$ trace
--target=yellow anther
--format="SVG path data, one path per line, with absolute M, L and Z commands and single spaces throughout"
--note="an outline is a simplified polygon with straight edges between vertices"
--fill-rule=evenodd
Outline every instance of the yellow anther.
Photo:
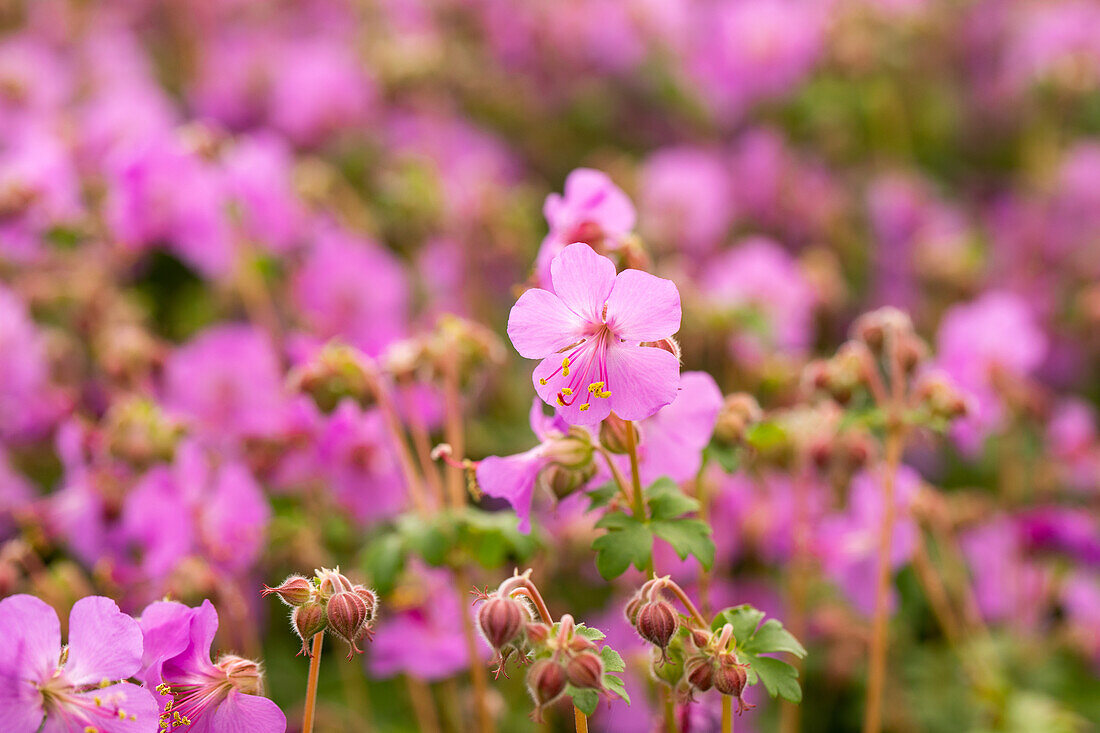
M 590 407 L 589 403 L 585 403 L 581 405 L 580 404 L 579 410 L 582 411 L 587 411 Z
M 135 721 L 137 720 L 137 716 L 135 714 L 131 714 L 128 716 L 130 721 Z
M 84 731 L 84 733 L 99 733 L 98 729 L 94 727 L 89 725 L 90 726 L 85 726 Z
M 563 407 L 567 406 L 563 399 L 560 393 L 557 397 L 557 403 L 558 405 Z
M 543 378 L 540 378 L 539 380 L 539 384 L 542 386 L 546 386 L 547 384 L 547 380 Z
M 127 719 L 127 715 L 124 710 L 120 708 L 119 710 L 118 708 L 117 714 L 120 720 L 125 720 Z
M 102 705 L 102 699 L 97 696 L 96 695 L 93 699 L 94 703 L 98 708 Z
M 592 393 L 596 393 L 601 390 L 604 386 L 604 382 L 593 382 L 588 385 L 588 391 Z
M 573 393 L 572 389 L 568 387 L 565 387 L 561 389 L 561 393 L 566 396 L 571 396 Z
M 609 391 L 600 391 L 595 393 L 595 396 L 601 398 L 607 398 L 611 396 L 611 392 Z
M 562 376 L 569 376 L 570 370 L 569 372 L 570 361 L 568 357 L 564 357 L 562 363 Z
M 100 681 L 99 686 L 101 688 L 105 688 L 110 686 L 111 684 L 110 680 L 109 680 L 105 678 Z

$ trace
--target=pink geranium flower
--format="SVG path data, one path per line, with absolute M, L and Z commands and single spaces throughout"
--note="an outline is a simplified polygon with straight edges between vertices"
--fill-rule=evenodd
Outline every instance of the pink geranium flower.
M 139 672 L 143 647 L 141 631 L 136 621 L 121 612 L 111 599 L 95 596 L 80 599 L 73 607 L 69 619 L 69 645 L 62 648 L 59 617 L 47 603 L 30 595 L 15 595 L 0 601 L 0 706 L 0 728 L 17 733 L 36 730 L 45 733 L 133 733 L 157 730 L 158 710 L 152 694 L 134 684 L 122 681 Z
M 567 246 L 551 263 L 551 275 L 555 293 L 535 288 L 524 293 L 511 310 L 507 331 L 514 346 L 523 357 L 542 360 L 533 373 L 536 393 L 547 403 L 556 406 L 560 415 L 570 424 L 593 425 L 605 418 L 613 411 L 624 420 L 641 420 L 674 400 L 679 384 L 679 359 L 667 350 L 642 345 L 667 339 L 678 331 L 681 318 L 680 296 L 674 283 L 638 270 L 627 270 L 617 275 L 614 264 L 582 242 Z
M 218 626 L 217 612 L 208 600 L 195 609 L 176 602 L 156 602 L 146 608 L 141 615 L 141 630 L 145 637 L 144 669 L 143 676 L 147 687 L 156 691 L 163 705 L 161 726 L 165 729 L 180 729 L 195 733 L 212 733 L 216 731 L 233 731 L 237 733 L 282 733 L 286 727 L 285 716 L 275 703 L 263 696 L 263 675 L 258 663 L 232 655 L 222 655 L 216 663 L 211 661 L 211 649 Z

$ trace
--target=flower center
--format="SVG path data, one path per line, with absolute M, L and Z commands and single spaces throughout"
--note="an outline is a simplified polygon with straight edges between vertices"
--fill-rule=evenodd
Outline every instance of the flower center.
M 591 334 L 572 346 L 567 347 L 568 354 L 563 358 L 561 366 L 546 378 L 540 378 L 540 384 L 544 386 L 560 373 L 562 377 L 570 378 L 567 384 L 558 391 L 557 398 L 558 406 L 572 406 L 579 397 L 581 390 L 585 391 L 585 402 L 578 407 L 582 411 L 588 411 L 592 397 L 604 399 L 609 398 L 612 393 L 608 384 L 607 351 L 615 336 L 605 322 L 597 325 Z M 576 370 L 571 375 L 571 371 L 575 366 Z M 579 364 L 573 363 L 579 358 Z M 596 377 L 590 381 L 590 377 Z
M 155 688 L 158 693 L 171 696 L 160 715 L 159 724 L 160 731 L 167 731 L 177 727 L 190 726 L 196 721 L 201 720 L 204 714 L 218 705 L 228 694 L 233 687 L 228 678 L 208 678 L 199 682 L 168 685 L 165 681 Z
M 100 733 L 109 729 L 113 720 L 123 720 L 136 721 L 136 716 L 127 712 L 121 706 L 125 696 L 107 689 L 114 683 L 105 679 L 98 686 L 79 690 L 64 678 L 59 668 L 47 682 L 37 686 L 43 701 L 43 707 L 47 718 L 54 717 L 84 728 L 70 727 L 69 730 L 81 730 L 85 733 Z M 95 694 L 85 694 L 98 689 L 104 690 Z

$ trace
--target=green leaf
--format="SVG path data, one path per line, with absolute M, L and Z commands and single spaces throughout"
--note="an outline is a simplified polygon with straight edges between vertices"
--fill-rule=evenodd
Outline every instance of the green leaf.
M 631 702 L 630 697 L 626 690 L 624 682 L 619 676 L 612 674 L 605 674 L 603 678 L 604 686 L 610 691 L 614 693 L 624 700 L 628 706 Z
M 711 536 L 712 530 L 708 524 L 698 519 L 669 519 L 652 521 L 650 527 L 656 535 L 670 544 L 682 561 L 690 554 L 696 557 L 704 568 L 708 569 L 713 565 L 716 548 Z
M 727 608 L 719 612 L 712 624 L 712 630 L 716 631 L 729 622 L 733 629 L 733 634 L 739 646 L 751 637 L 766 614 L 746 603 L 739 606 Z
M 619 672 L 625 670 L 625 664 L 620 654 L 609 646 L 603 646 L 600 651 L 600 657 L 603 663 L 605 672 Z
M 698 510 L 700 506 L 697 500 L 684 494 L 678 485 L 667 477 L 661 477 L 646 490 L 647 503 L 650 509 L 650 515 L 653 520 L 672 519 Z
M 566 693 L 572 697 L 574 705 L 584 714 L 590 716 L 595 712 L 599 702 L 599 694 L 597 690 L 589 688 L 577 688 L 570 684 L 566 687 Z
M 380 591 L 385 591 L 392 588 L 405 563 L 406 551 L 401 537 L 396 533 L 391 532 L 377 538 L 367 547 L 363 557 L 363 568 L 372 585 Z
M 769 657 L 752 657 L 750 661 L 751 667 L 756 671 L 768 692 L 772 697 L 779 696 L 795 704 L 802 700 L 802 692 L 798 680 L 798 671 L 792 666 L 780 660 Z
M 596 522 L 595 527 L 598 529 L 607 529 L 611 530 L 622 529 L 639 523 L 634 518 L 623 512 L 618 511 L 607 513 Z
M 448 523 L 452 520 L 447 515 L 441 515 L 430 521 L 412 516 L 406 516 L 399 519 L 398 529 L 404 540 L 406 547 L 432 566 L 440 566 L 445 564 L 452 542 L 444 528 L 444 523 Z
M 653 534 L 647 526 L 625 515 L 618 515 L 629 521 L 617 521 L 617 525 L 609 529 L 608 533 L 597 538 L 591 547 L 597 552 L 596 565 L 599 572 L 604 579 L 609 580 L 621 576 L 631 564 L 643 571 L 648 565 L 652 550 Z M 607 515 L 604 519 L 615 516 Z
M 575 634 L 589 641 L 599 641 L 605 638 L 605 634 L 600 630 L 596 628 L 588 627 L 583 624 L 576 624 L 574 631 Z M 555 634 L 560 627 L 560 621 L 553 626 Z
M 736 472 L 740 466 L 741 462 L 741 453 L 737 446 L 724 444 L 717 441 L 712 441 L 705 450 L 706 456 L 716 461 L 719 465 L 728 475 Z
M 750 426 L 746 431 L 746 442 L 758 451 L 766 453 L 781 448 L 787 443 L 788 437 L 785 429 L 775 422 L 764 421 Z
M 801 658 L 806 657 L 807 651 L 793 635 L 783 627 L 782 623 L 775 619 L 768 619 L 741 648 L 755 654 L 787 652 Z
M 607 483 L 602 486 L 587 492 L 590 503 L 587 511 L 591 512 L 593 510 L 607 506 L 614 497 L 618 491 L 617 485 L 612 481 Z

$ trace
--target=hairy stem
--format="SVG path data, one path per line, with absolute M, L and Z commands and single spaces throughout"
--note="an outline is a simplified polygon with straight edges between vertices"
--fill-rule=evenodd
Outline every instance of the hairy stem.
M 727 695 L 722 695 L 722 718 L 721 733 L 734 733 L 734 725 L 732 711 L 732 698 Z
M 584 713 L 574 706 L 574 720 L 576 733 L 588 733 L 588 727 L 587 718 Z
M 635 425 L 631 422 L 627 422 L 626 436 L 627 448 L 630 461 L 632 485 L 633 489 L 632 496 L 632 509 L 634 517 L 639 520 L 645 520 L 646 513 L 640 475 L 635 432 Z
M 307 687 L 302 729 L 303 733 L 312 733 L 315 718 L 316 698 L 318 684 L 320 663 L 324 636 L 323 632 L 314 635 L 312 642 L 310 664 L 307 681 Z

